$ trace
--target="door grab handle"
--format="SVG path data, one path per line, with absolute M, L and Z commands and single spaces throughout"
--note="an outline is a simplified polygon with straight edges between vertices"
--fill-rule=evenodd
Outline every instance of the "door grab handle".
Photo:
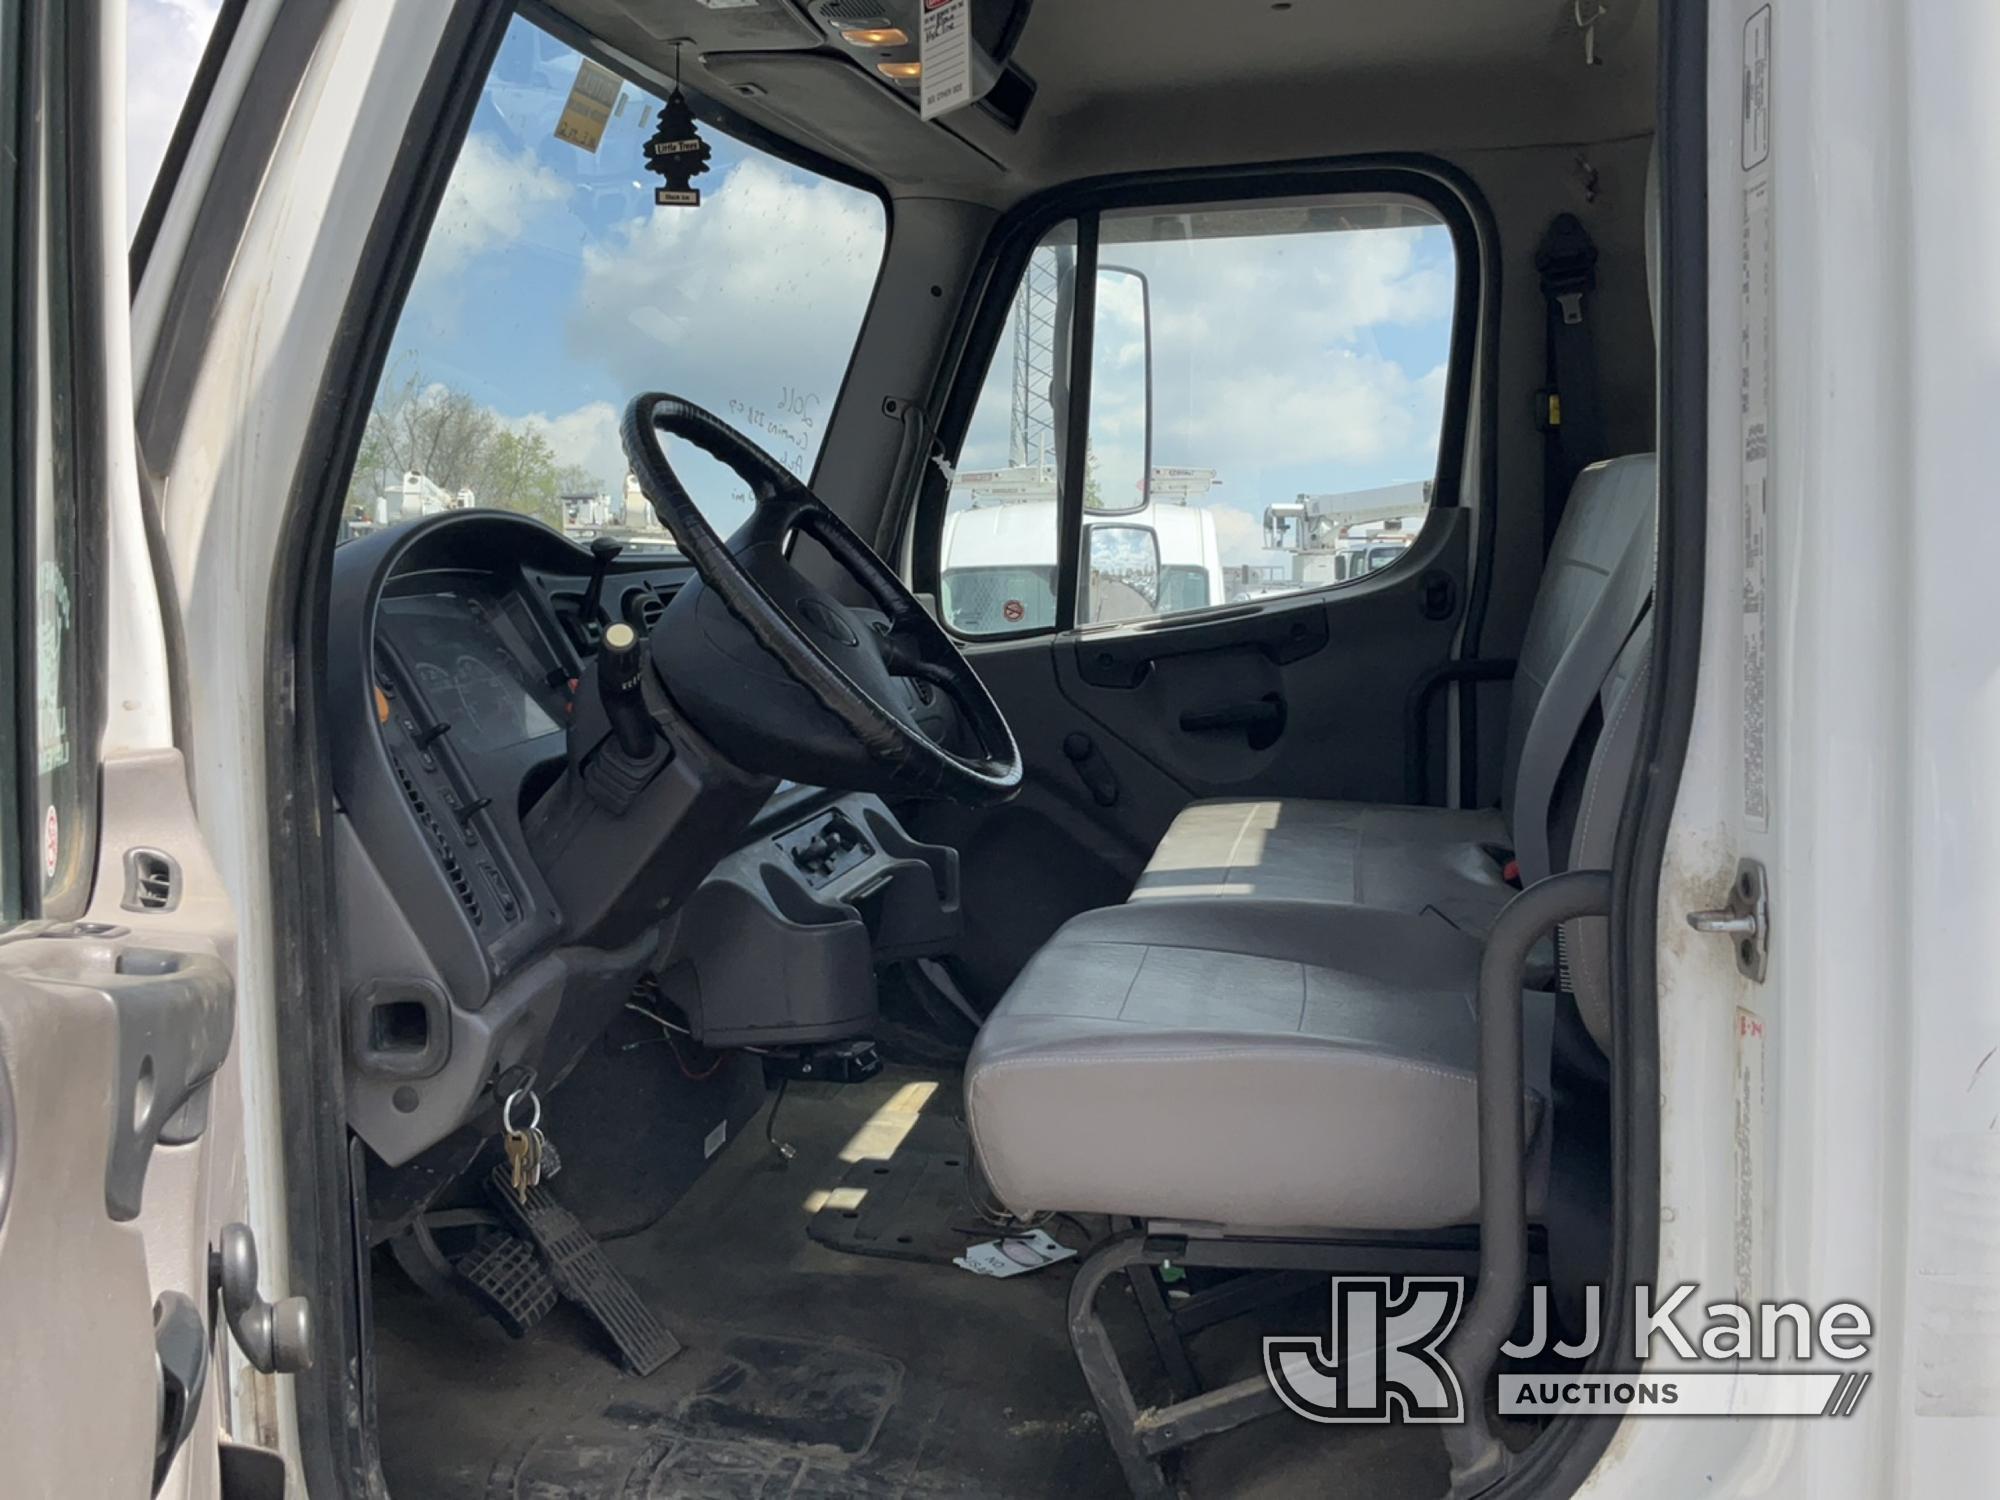
M 227 1324 L 244 1357 L 254 1368 L 265 1373 L 297 1373 L 312 1365 L 314 1343 L 310 1304 L 304 1296 L 291 1296 L 274 1303 L 264 1300 L 259 1289 L 258 1253 L 254 1233 L 243 1223 L 230 1223 L 222 1227 L 219 1248 L 211 1250 L 211 1275 L 221 1300 Z
M 1207 710 L 1190 710 L 1180 714 L 1179 727 L 1186 732 L 1248 729 L 1280 722 L 1283 712 L 1281 701 L 1274 697 Z

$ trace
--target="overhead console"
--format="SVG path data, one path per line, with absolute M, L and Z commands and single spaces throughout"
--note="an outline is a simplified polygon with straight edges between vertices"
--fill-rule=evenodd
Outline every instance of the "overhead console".
M 556 0 L 556 8 L 574 20 L 581 35 L 599 39 L 647 68 L 656 87 L 666 88 L 679 44 L 689 49 L 687 80 L 697 116 L 726 128 L 743 121 L 763 126 L 880 178 L 886 185 L 920 184 L 933 193 L 956 187 L 975 194 L 991 191 L 1002 175 L 1000 142 L 1020 128 L 1035 99 L 1036 83 L 1011 60 L 1034 0 L 969 0 L 969 95 L 963 107 L 934 122 L 920 119 L 923 0 L 573 0 Z

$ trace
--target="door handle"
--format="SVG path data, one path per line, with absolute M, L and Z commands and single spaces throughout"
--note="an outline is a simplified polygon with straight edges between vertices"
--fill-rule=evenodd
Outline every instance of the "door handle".
M 1184 732 L 1200 732 L 1257 728 L 1278 723 L 1283 717 L 1283 702 L 1273 696 L 1261 700 L 1211 709 L 1185 711 L 1180 715 L 1179 726 Z
M 1222 732 L 1243 732 L 1248 750 L 1260 752 L 1272 747 L 1283 733 L 1287 717 L 1285 700 L 1274 691 L 1257 700 L 1203 710 L 1187 710 L 1180 715 L 1179 724 L 1181 731 L 1191 733 Z
M 156 1439 L 152 1492 L 157 1495 L 178 1453 L 193 1432 L 207 1375 L 208 1331 L 199 1310 L 188 1296 L 172 1290 L 162 1293 L 154 1306 L 154 1331 L 160 1383 L 158 1428 Z

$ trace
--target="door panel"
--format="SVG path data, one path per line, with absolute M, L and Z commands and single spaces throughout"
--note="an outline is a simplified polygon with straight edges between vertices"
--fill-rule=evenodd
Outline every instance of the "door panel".
M 114 1222 L 105 1210 L 104 1185 L 114 1131 L 113 1109 L 129 1105 L 116 1086 L 120 1051 L 118 1016 L 109 1001 L 78 979 L 78 939 L 19 940 L 0 950 L 0 1236 L 0 1327 L 6 1328 L 6 1402 L 0 1402 L 0 1447 L 10 1495 L 146 1495 L 152 1487 L 155 1385 L 150 1281 L 144 1239 L 134 1224 Z
M 207 1251 L 221 1219 L 241 1214 L 239 1095 L 225 1069 L 234 1033 L 233 910 L 195 831 L 185 763 L 173 745 L 165 633 L 132 450 L 124 237 L 117 223 L 124 183 L 104 168 L 121 134 L 121 8 L 0 0 L 0 242 L 0 342 L 8 356 L 0 387 L 0 553 L 19 582 L 0 621 L 0 691 L 10 730 L 0 738 L 0 1269 L 0 1493 L 10 1497 L 218 1495 L 223 1398 Z
M 1425 740 L 1423 768 L 1443 758 L 1443 695 L 1412 704 L 1412 694 L 1453 654 L 1467 594 L 1472 513 L 1461 505 L 1482 287 L 1473 209 L 1456 185 L 1417 170 L 1329 169 L 1270 178 L 1193 174 L 1085 190 L 1052 202 L 995 242 L 1022 262 L 1003 310 L 993 292 L 977 326 L 990 362 L 960 367 L 939 427 L 950 458 L 925 494 L 912 565 L 1010 720 L 1023 751 L 1027 786 L 1014 805 L 982 814 L 920 808 L 910 814 L 929 836 L 959 845 L 966 888 L 962 978 L 992 999 L 1039 942 L 1075 911 L 1124 899 L 1172 818 L 1193 798 L 1282 795 L 1401 802 L 1410 781 L 1411 741 Z
M 162 1143 L 190 1145 L 208 1131 L 208 1087 L 228 1048 L 233 1021 L 233 982 L 212 952 L 156 945 L 121 924 L 85 921 L 30 928 L 0 947 L 0 1055 L 12 1107 L 0 1121 L 0 1157 L 9 1163 L 0 1192 L 0 1326 L 8 1329 L 8 1400 L 0 1405 L 0 1451 L 19 1464 L 9 1494 L 144 1494 L 152 1492 L 163 1386 L 156 1372 L 153 1256 L 164 1244 L 140 1222 L 149 1167 Z M 175 1288 L 161 1307 L 192 1311 L 197 1339 L 182 1387 L 199 1401 L 209 1358 L 200 1335 L 206 1267 L 191 1289 Z M 185 1204 L 163 1216 L 185 1234 Z
M 965 932 L 953 961 L 967 987 L 990 1002 L 1061 923 L 1082 910 L 1123 901 L 1176 813 L 1196 797 L 1288 795 L 1396 802 L 1403 798 L 1407 700 L 1420 677 L 1450 656 L 1458 612 L 1433 620 L 1426 607 L 1442 574 L 1453 599 L 1464 599 L 1470 517 L 1459 508 L 1433 512 L 1411 554 L 1394 567 L 1350 585 L 1197 620 L 1048 636 L 969 649 L 967 654 L 1017 735 L 1027 774 L 1017 800 L 994 810 L 921 803 L 904 814 L 919 835 L 960 848 Z M 1433 757 L 1443 752 L 1440 710 L 1426 740 Z M 1268 712 L 1233 723 L 1227 710 L 1254 705 Z
M 1401 799 L 1404 781 L 1406 700 L 1418 677 L 1449 655 L 1457 618 L 1432 619 L 1425 607 L 1442 573 L 1464 597 L 1465 513 L 1438 511 L 1419 546 L 1390 571 L 1339 589 L 1262 607 L 1246 618 L 1077 635 L 1054 653 L 1062 694 L 1079 710 L 1157 765 L 1191 797 L 1288 795 L 1393 802 Z

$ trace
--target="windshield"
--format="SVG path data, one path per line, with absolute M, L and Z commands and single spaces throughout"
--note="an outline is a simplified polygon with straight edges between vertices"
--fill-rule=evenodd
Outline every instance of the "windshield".
M 742 430 L 799 477 L 809 478 L 872 291 L 886 238 L 883 204 L 867 191 L 809 172 L 703 125 L 713 153 L 698 207 L 657 207 L 643 151 L 664 103 L 517 17 L 486 82 L 403 310 L 347 494 L 342 539 L 444 510 L 493 507 L 534 516 L 580 540 L 611 533 L 635 546 L 672 547 L 628 472 L 617 432 L 620 413 L 634 394 L 657 389 L 690 399 Z M 676 440 L 667 455 L 706 518 L 725 536 L 748 515 L 749 492 L 732 471 Z M 601 139 L 565 110 L 573 92 L 603 120 Z

